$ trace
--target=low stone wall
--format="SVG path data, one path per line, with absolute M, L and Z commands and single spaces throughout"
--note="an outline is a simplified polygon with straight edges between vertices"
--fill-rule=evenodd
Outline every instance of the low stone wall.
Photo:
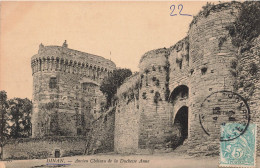
M 55 151 L 59 151 L 61 157 L 69 156 L 80 155 L 84 153 L 86 141 L 85 138 L 81 137 L 44 137 L 42 138 L 27 138 L 15 139 L 9 140 L 9 141 L 4 147 L 4 159 L 41 159 L 46 158 L 55 157 Z
M 55 151 L 59 152 L 59 157 L 71 156 L 89 154 L 103 153 L 110 152 L 114 151 L 114 134 L 115 112 L 115 108 L 112 108 L 109 110 L 92 123 L 92 126 L 88 134 L 88 136 L 84 137 L 53 137 L 31 138 L 11 139 L 4 147 L 4 159 L 39 159 L 50 158 L 55 157 Z

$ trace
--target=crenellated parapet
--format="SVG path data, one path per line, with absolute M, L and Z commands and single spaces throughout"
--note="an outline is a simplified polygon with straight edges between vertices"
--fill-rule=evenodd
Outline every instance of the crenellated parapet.
M 34 55 L 31 59 L 32 74 L 39 72 L 47 71 L 59 71 L 74 74 L 80 74 L 88 76 L 92 76 L 95 79 L 101 76 L 105 76 L 110 74 L 114 70 L 116 66 L 113 62 L 102 57 L 70 49 L 66 47 L 56 46 L 44 46 L 41 44 L 39 48 L 38 54 Z

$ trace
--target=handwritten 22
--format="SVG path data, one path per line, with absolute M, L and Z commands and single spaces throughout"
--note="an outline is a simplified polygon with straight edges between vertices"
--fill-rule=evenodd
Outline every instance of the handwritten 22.
M 178 5 L 179 15 L 184 16 L 193 16 L 188 14 L 184 14 L 182 13 L 183 7 L 183 5 L 181 4 Z M 177 14 L 174 14 L 175 9 L 175 5 L 171 5 L 170 8 L 171 11 L 170 16 L 177 16 Z

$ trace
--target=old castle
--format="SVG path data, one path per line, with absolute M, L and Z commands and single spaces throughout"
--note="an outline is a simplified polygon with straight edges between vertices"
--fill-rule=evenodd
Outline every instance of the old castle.
M 240 3 L 227 3 L 215 5 L 206 15 L 202 13 L 195 17 L 191 25 L 187 36 L 176 44 L 169 48 L 163 48 L 150 51 L 144 54 L 139 63 L 140 71 L 127 79 L 117 92 L 117 101 L 115 106 L 105 113 L 101 113 L 105 98 L 99 89 L 100 82 L 116 68 L 114 63 L 101 57 L 69 49 L 66 43 L 61 47 L 57 46 L 46 46 L 40 45 L 39 53 L 32 57 L 31 61 L 33 77 L 33 137 L 34 145 L 46 146 L 37 151 L 45 152 L 47 156 L 52 156 L 54 148 L 60 150 L 64 157 L 72 153 L 83 154 L 88 140 L 87 148 L 92 148 L 96 141 L 101 141 L 100 151 L 114 151 L 118 153 L 135 153 L 150 148 L 162 149 L 173 148 L 181 144 L 188 146 L 190 155 L 199 153 L 204 155 L 218 153 L 220 137 L 220 125 L 224 122 L 240 122 L 246 125 L 252 122 L 260 125 L 260 77 L 260 36 L 254 40 L 250 49 L 242 53 L 232 43 L 232 39 L 226 27 L 236 21 L 240 7 Z M 222 111 L 235 112 L 230 116 L 215 116 Z M 20 147 L 31 145 L 29 140 L 24 140 Z M 258 136 L 257 152 L 260 152 L 260 141 Z M 62 136 L 62 140 L 53 137 Z M 260 129 L 256 129 L 260 135 Z M 241 103 L 246 105 L 240 107 Z
M 102 57 L 81 52 L 66 48 L 68 44 L 64 43 L 63 47 L 55 46 L 43 46 L 41 43 L 38 54 L 32 57 L 33 85 L 34 92 L 33 93 L 33 117 L 32 115 L 33 131 L 32 136 L 35 137 L 50 135 L 70 136 L 81 135 L 85 135 L 88 130 L 91 119 L 95 119 L 99 117 L 102 106 L 105 102 L 105 98 L 99 88 L 100 82 L 113 71 L 116 67 L 113 62 Z

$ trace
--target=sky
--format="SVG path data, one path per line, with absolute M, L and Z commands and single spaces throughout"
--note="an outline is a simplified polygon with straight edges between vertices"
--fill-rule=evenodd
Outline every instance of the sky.
M 139 71 L 138 66 L 141 56 L 147 51 L 159 48 L 172 46 L 187 35 L 189 25 L 193 17 L 179 15 L 178 5 L 183 4 L 182 14 L 196 15 L 206 3 L 205 1 L 179 2 L 181 1 L 162 2 L 0 2 L 1 7 L 0 14 L 0 90 L 6 90 L 8 98 L 20 97 L 32 99 L 32 74 L 30 60 L 33 55 L 37 54 L 40 42 L 44 45 L 56 45 L 61 46 L 66 39 L 69 48 L 101 56 L 105 58 L 110 59 L 119 67 L 124 68 L 129 68 L 133 71 Z M 175 5 L 175 9 L 172 14 L 178 14 L 175 16 L 170 16 L 174 6 L 171 5 Z

